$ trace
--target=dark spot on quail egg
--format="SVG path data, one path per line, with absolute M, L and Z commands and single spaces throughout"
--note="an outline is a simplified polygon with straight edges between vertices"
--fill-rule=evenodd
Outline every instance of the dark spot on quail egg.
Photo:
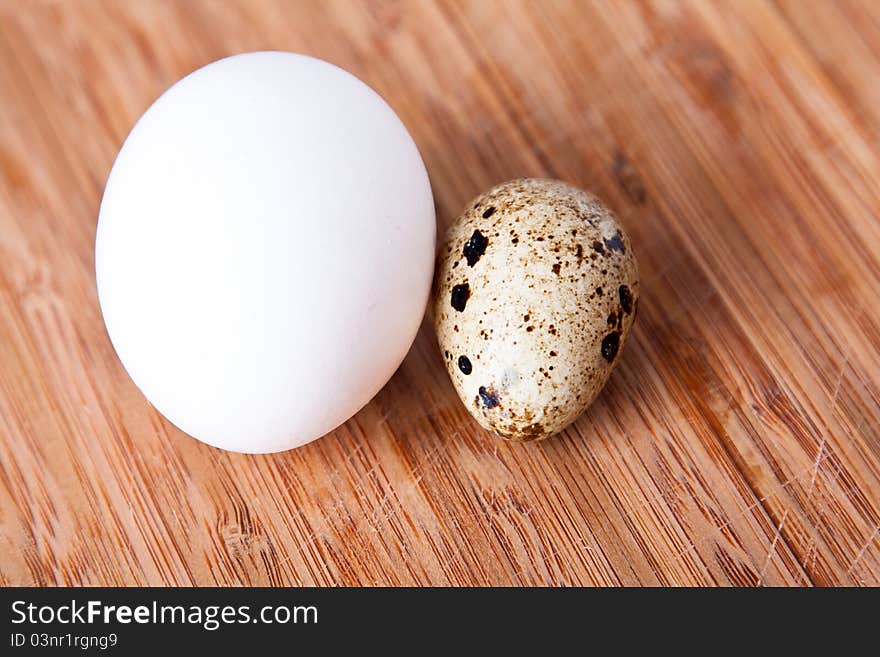
M 470 296 L 470 290 L 469 285 L 466 281 L 465 283 L 456 285 L 452 288 L 451 295 L 451 304 L 453 308 L 459 312 L 463 312 Z
M 632 310 L 633 302 L 632 294 L 628 286 L 622 284 L 619 288 L 619 296 L 621 307 L 625 313 L 629 314 Z
M 606 335 L 601 344 L 601 355 L 609 362 L 613 361 L 618 351 L 620 336 L 618 332 L 613 332 Z
M 485 386 L 479 386 L 478 393 L 486 409 L 493 409 L 499 405 L 499 400 L 496 391 L 491 387 L 487 389 Z
M 488 244 L 488 238 L 483 235 L 479 230 L 475 230 L 464 246 L 462 252 L 469 266 L 473 267 L 484 253 Z
M 611 251 L 617 251 L 621 253 L 625 253 L 626 251 L 621 234 L 618 230 L 611 239 L 604 239 L 605 246 Z

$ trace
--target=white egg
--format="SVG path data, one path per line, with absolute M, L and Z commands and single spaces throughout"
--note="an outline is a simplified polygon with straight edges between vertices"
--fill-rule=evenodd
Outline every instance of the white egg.
M 322 60 L 288 53 L 258 52 L 230 57 L 205 66 L 176 83 L 147 110 L 126 140 L 112 168 L 101 205 L 96 241 L 96 272 L 100 304 L 111 342 L 130 377 L 156 409 L 186 433 L 216 447 L 246 453 L 276 452 L 305 444 L 336 428 L 363 407 L 390 378 L 406 354 L 418 330 L 430 290 L 435 246 L 434 206 L 428 177 L 417 147 L 398 117 L 379 95 L 354 76 Z

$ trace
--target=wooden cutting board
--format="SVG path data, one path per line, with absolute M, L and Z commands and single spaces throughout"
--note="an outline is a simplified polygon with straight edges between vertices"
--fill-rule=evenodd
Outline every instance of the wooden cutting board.
M 880 3 L 851 1 L 468 2 L 100 1 L 19 2 L 0 1 L 0 584 L 373 584 L 880 585 Z M 355 73 L 384 95 L 413 133 L 430 171 L 441 227 L 449 223 L 469 199 L 498 181 L 521 176 L 558 177 L 592 190 L 616 210 L 633 238 L 643 274 L 639 322 L 617 369 L 597 402 L 572 428 L 542 444 L 508 445 L 481 431 L 460 404 L 447 377 L 428 321 L 396 376 L 365 409 L 331 435 L 296 451 L 270 456 L 235 455 L 204 446 L 171 426 L 143 399 L 116 359 L 103 327 L 93 281 L 93 241 L 101 193 L 115 155 L 135 120 L 165 88 L 190 71 L 221 56 L 257 49 L 291 50 L 323 57 Z

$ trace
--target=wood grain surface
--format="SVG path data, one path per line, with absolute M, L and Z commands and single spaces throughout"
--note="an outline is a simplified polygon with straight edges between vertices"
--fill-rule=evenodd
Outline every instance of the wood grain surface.
M 1 584 L 726 585 L 880 585 L 880 2 L 848 1 L 373 2 L 0 0 L 0 580 Z M 574 426 L 544 444 L 508 445 L 482 431 L 456 399 L 427 320 L 403 366 L 372 403 L 331 435 L 298 450 L 271 456 L 236 455 L 207 447 L 176 430 L 145 401 L 123 370 L 103 329 L 93 276 L 93 246 L 99 202 L 113 158 L 137 118 L 163 90 L 191 70 L 223 56 L 261 48 L 312 53 L 352 71 L 382 93 L 410 128 L 430 172 L 441 226 L 449 223 L 472 197 L 499 181 L 518 176 L 560 177 L 597 193 L 618 213 L 634 241 L 643 274 L 639 322 L 617 369 L 596 403 Z

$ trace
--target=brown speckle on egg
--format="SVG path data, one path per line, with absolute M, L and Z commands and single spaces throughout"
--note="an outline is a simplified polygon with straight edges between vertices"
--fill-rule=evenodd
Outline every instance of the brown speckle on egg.
M 629 335 L 638 308 L 638 271 L 630 242 L 615 216 L 592 195 L 559 181 L 522 179 L 500 184 L 468 205 L 468 209 L 450 226 L 437 265 L 434 319 L 440 348 L 446 359 L 457 392 L 480 425 L 511 441 L 535 441 L 562 430 L 584 411 L 603 387 Z

